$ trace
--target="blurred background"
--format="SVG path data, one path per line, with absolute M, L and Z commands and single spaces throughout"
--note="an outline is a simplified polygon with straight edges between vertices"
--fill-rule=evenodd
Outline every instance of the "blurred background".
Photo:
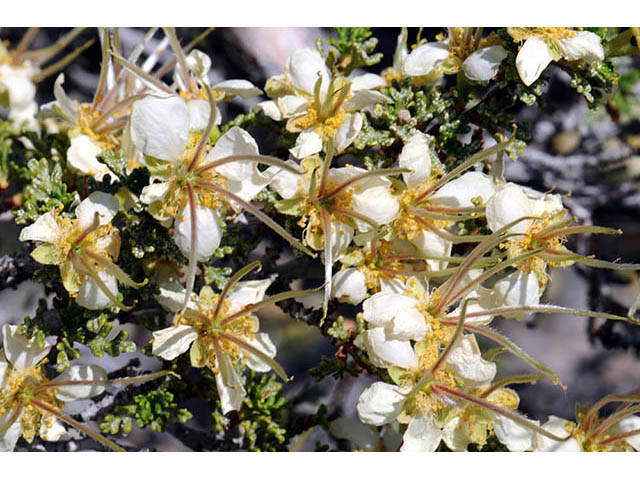
M 640 196 L 637 179 L 640 175 L 640 91 L 636 88 L 628 94 L 631 111 L 619 112 L 613 104 L 592 112 L 583 97 L 570 86 L 569 76 L 550 65 L 546 72 L 550 78 L 546 105 L 530 107 L 520 103 L 511 114 L 530 123 L 532 138 L 520 160 L 506 165 L 506 179 L 544 191 L 566 194 L 565 204 L 580 223 L 623 228 L 622 236 L 582 236 L 568 247 L 607 260 L 640 263 Z M 534 357 L 554 369 L 569 389 L 565 390 L 544 382 L 519 388 L 522 412 L 544 422 L 549 414 L 572 418 L 575 404 L 592 402 L 609 393 L 627 393 L 640 387 L 640 327 L 562 315 L 535 315 L 523 322 L 502 319 L 493 325 Z M 286 387 L 287 397 L 296 401 L 296 414 L 314 414 L 320 402 L 327 405 L 330 419 L 339 416 L 356 418 L 355 407 L 360 394 L 374 379 L 364 375 L 356 379 L 346 376 L 344 382 L 327 378 L 314 388 L 308 369 L 317 365 L 322 355 L 333 356 L 337 349 L 314 328 L 291 319 L 275 307 L 261 312 L 262 328 L 269 332 L 278 348 L 278 358 L 294 381 Z M 332 29 L 316 28 L 217 28 L 197 47 L 212 57 L 212 64 L 211 82 L 243 77 L 261 88 L 268 77 L 281 73 L 289 55 L 298 48 L 314 46 L 316 39 L 332 35 Z M 594 309 L 624 315 L 640 290 L 640 283 L 635 273 L 615 273 L 587 268 L 552 269 L 552 281 L 543 302 L 581 309 Z M 89 102 L 99 77 L 100 47 L 97 42 L 65 69 L 65 89 L 72 98 Z M 25 315 L 32 315 L 44 294 L 41 286 L 25 280 L 14 289 L 0 290 L 0 324 L 21 322 Z M 9 260 L 5 256 L 21 249 L 17 239 L 20 228 L 15 225 L 4 198 L 0 212 L 0 269 Z M 158 434 L 136 429 L 122 444 L 161 450 L 189 449 L 169 434 Z M 377 73 L 391 64 L 399 28 L 373 28 L 384 56 L 382 63 L 371 70 Z M 139 358 L 146 368 L 158 368 L 158 361 L 137 353 L 113 358 L 106 356 L 97 362 L 111 370 L 125 366 L 132 358 Z M 290 446 L 300 450 L 313 450 L 317 441 L 339 448 L 322 429 L 317 429 Z M 141 42 L 146 28 L 120 29 L 125 54 Z M 195 414 L 189 425 L 197 429 L 208 429 L 211 420 L 197 401 L 186 406 Z M 41 29 L 32 44 L 33 49 L 51 44 L 68 29 Z M 226 122 L 262 99 L 233 100 L 222 114 Z M 529 367 L 511 356 L 500 356 L 499 372 L 529 372 Z M 53 76 L 38 86 L 38 104 L 52 100 Z M 130 324 L 124 325 L 138 345 L 145 345 L 151 335 Z M 70 412 L 89 418 L 109 400 L 103 405 L 78 404 Z M 17 43 L 26 29 L 9 28 L 0 30 L 2 40 Z M 200 28 L 178 28 L 183 45 L 202 32 Z M 89 28 L 73 43 L 78 46 L 96 33 Z M 621 72 L 640 67 L 638 59 L 620 65 Z M 64 449 L 92 448 L 91 444 L 72 441 Z M 440 29 L 424 29 L 422 36 L 432 41 Z M 417 29 L 409 29 L 409 45 L 416 39 Z M 161 35 L 149 42 L 149 51 L 155 48 Z

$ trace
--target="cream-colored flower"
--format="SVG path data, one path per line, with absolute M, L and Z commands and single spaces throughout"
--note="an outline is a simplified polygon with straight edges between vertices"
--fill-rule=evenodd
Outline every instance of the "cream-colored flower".
M 121 308 L 127 309 L 118 298 L 118 282 L 135 287 L 143 286 L 146 281 L 141 284 L 132 281 L 114 262 L 118 258 L 120 247 L 120 238 L 119 231 L 111 225 L 111 221 L 118 211 L 120 202 L 113 196 L 102 192 L 94 192 L 79 204 L 75 211 L 76 219 L 69 219 L 52 211 L 41 216 L 30 226 L 23 228 L 20 234 L 20 241 L 34 241 L 42 243 L 30 254 L 40 263 L 59 266 L 63 284 L 71 296 L 75 297 L 78 304 L 88 309 L 99 310 L 116 305 Z
M 604 52 L 599 36 L 592 32 L 575 30 L 568 27 L 511 27 L 506 30 L 513 38 L 515 42 L 524 42 L 516 58 L 516 66 L 520 77 L 523 83 L 528 86 L 536 81 L 551 61 L 556 61 L 563 59 L 571 62 L 576 61 L 594 62 L 604 60 Z

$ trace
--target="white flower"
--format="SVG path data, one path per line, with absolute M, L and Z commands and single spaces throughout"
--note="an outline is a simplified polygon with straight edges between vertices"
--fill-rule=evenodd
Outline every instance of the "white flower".
M 76 220 L 69 220 L 55 213 L 50 212 L 41 216 L 30 226 L 23 228 L 19 236 L 20 241 L 34 241 L 43 243 L 30 254 L 40 263 L 59 266 L 64 286 L 71 295 L 75 297 L 78 304 L 88 309 L 99 310 L 115 305 L 127 309 L 118 299 L 118 281 L 129 286 L 137 287 L 145 285 L 134 282 L 113 263 L 118 258 L 120 246 L 119 231 L 111 225 L 111 221 L 118 211 L 120 202 L 113 196 L 102 192 L 94 192 L 79 204 L 75 211 Z
M 9 114 L 8 118 L 17 130 L 27 130 L 39 132 L 39 126 L 35 117 L 38 111 L 38 107 L 35 99 L 36 89 L 35 85 L 32 79 L 37 72 L 37 68 L 33 67 L 29 61 L 25 61 L 22 65 L 11 65 L 7 63 L 3 63 L 0 57 L 0 105 L 9 110 Z M 0 48 L 4 50 L 4 46 Z
M 288 119 L 287 128 L 290 132 L 299 133 L 295 147 L 290 150 L 292 155 L 298 158 L 304 158 L 322 151 L 327 140 L 332 140 L 337 154 L 343 151 L 351 144 L 362 128 L 363 120 L 359 110 L 371 105 L 387 102 L 388 98 L 373 89 L 385 84 L 380 77 L 368 74 L 348 80 L 341 77 L 332 77 L 323 58 L 317 50 L 307 48 L 296 51 L 289 57 L 284 75 L 271 78 L 267 83 L 266 91 L 273 100 L 260 104 L 259 108 L 267 115 L 276 120 Z
M 265 293 L 272 281 L 267 280 L 237 282 L 223 299 L 209 287 L 203 287 L 198 296 L 194 296 L 187 304 L 186 310 L 174 317 L 174 325 L 165 329 L 153 332 L 153 354 L 167 360 L 172 360 L 190 350 L 191 365 L 198 368 L 208 367 L 215 372 L 217 386 L 221 401 L 223 413 L 240 409 L 245 390 L 234 366 L 240 363 L 244 364 L 254 371 L 265 372 L 274 368 L 279 375 L 283 375 L 282 369 L 273 359 L 277 351 L 267 334 L 258 332 L 259 319 L 251 313 L 253 306 L 264 300 Z M 185 289 L 180 290 L 166 283 L 162 287 L 158 299 L 165 306 L 174 311 L 178 311 L 184 302 Z
M 452 74 L 462 70 L 467 78 L 473 81 L 483 82 L 491 80 L 498 73 L 501 63 L 507 55 L 507 51 L 500 45 L 492 44 L 490 39 L 480 39 L 481 33 L 473 32 L 473 28 L 449 28 L 449 33 L 447 38 L 440 41 L 426 43 L 419 46 L 404 59 L 404 73 L 410 77 L 444 73 Z
M 582 61 L 591 62 L 604 60 L 604 52 L 599 36 L 589 31 L 578 31 L 565 27 L 538 27 L 528 28 L 513 27 L 506 29 L 515 41 L 525 41 L 516 58 L 516 66 L 520 77 L 523 83 L 528 86 L 535 82 L 550 62 L 562 59 L 569 61 Z
M 4 427 L 0 433 L 0 451 L 12 451 L 21 436 L 30 443 L 37 434 L 45 441 L 56 441 L 67 432 L 54 414 L 40 408 L 39 403 L 59 412 L 64 411 L 64 403 L 98 395 L 104 391 L 104 387 L 99 385 L 73 385 L 55 386 L 55 382 L 96 381 L 104 381 L 107 377 L 106 370 L 96 366 L 72 366 L 55 379 L 49 380 L 44 376 L 43 361 L 53 346 L 46 341 L 37 337 L 27 339 L 18 333 L 18 326 L 5 324 L 2 329 L 4 350 L 0 352 L 0 426 Z M 27 390 L 30 395 L 24 395 Z

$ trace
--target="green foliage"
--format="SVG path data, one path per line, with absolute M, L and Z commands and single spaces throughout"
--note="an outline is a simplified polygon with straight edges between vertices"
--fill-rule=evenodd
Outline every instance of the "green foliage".
M 346 77 L 356 68 L 375 65 L 381 61 L 383 55 L 380 53 L 373 53 L 377 45 L 377 38 L 371 37 L 372 33 L 368 27 L 336 27 L 336 37 L 329 37 L 328 44 L 334 48 L 329 51 L 328 55 L 327 64 L 333 71 L 341 74 Z
M 153 431 L 163 432 L 168 424 L 178 423 L 186 423 L 193 415 L 185 408 L 179 408 L 174 400 L 174 394 L 162 389 L 158 389 L 134 396 L 132 404 L 115 407 L 113 413 L 107 414 L 99 428 L 105 433 L 114 435 L 120 432 L 126 435 L 131 432 L 134 420 L 141 429 L 147 426 Z

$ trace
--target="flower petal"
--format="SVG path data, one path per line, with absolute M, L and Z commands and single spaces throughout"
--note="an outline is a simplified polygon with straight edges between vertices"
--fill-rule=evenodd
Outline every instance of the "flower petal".
M 101 310 L 112 306 L 114 304 L 93 279 L 86 279 L 82 284 L 75 301 L 80 305 L 90 310 Z M 108 274 L 104 271 L 98 271 L 97 274 L 113 296 L 117 297 L 118 293 L 118 285 L 116 277 Z
M 421 45 L 414 50 L 405 58 L 404 65 L 404 71 L 407 76 L 422 76 L 430 73 L 443 61 L 449 58 L 449 46 L 442 42 L 432 42 Z
M 233 127 L 221 136 L 206 157 L 203 165 L 226 157 L 233 156 L 247 155 L 254 156 L 259 155 L 259 151 L 257 143 L 249 133 L 241 128 L 237 127 Z M 254 175 L 257 171 L 257 162 L 237 161 L 224 164 L 216 168 L 216 171 L 229 179 L 236 181 L 241 182 Z
M 227 95 L 238 96 L 242 98 L 251 98 L 261 94 L 262 91 L 250 82 L 242 79 L 231 79 L 219 83 L 213 86 L 211 89 L 221 91 Z
M 371 73 L 366 73 L 350 79 L 350 88 L 351 92 L 357 92 L 363 90 L 372 90 L 377 88 L 384 87 L 387 85 L 385 80 L 379 75 Z
M 604 52 L 600 38 L 597 34 L 589 31 L 575 31 L 573 37 L 565 39 L 558 40 L 557 44 L 561 52 L 563 58 L 569 61 L 583 60 L 587 62 L 604 61 Z
M 190 125 L 190 117 L 189 108 L 184 100 L 177 95 L 162 97 L 150 95 L 135 102 L 132 109 L 131 118 L 131 135 L 134 145 L 146 155 L 166 161 L 175 161 L 181 159 L 187 144 Z
M 610 430 L 610 433 L 615 434 L 621 434 L 632 431 L 640 429 L 640 416 L 636 415 L 632 415 L 623 419 Z M 640 434 L 639 434 L 625 438 L 626 442 L 636 451 L 640 451 Z
M 9 452 L 13 451 L 22 434 L 22 414 L 8 427 L 8 429 L 0 433 L 0 452 Z M 0 417 L 0 425 L 4 425 L 10 418 L 13 413 L 14 412 L 10 411 L 8 413 Z
M 461 176 L 445 184 L 434 194 L 429 198 L 435 203 L 448 207 L 454 208 L 475 206 L 471 199 L 480 197 L 484 204 L 496 193 L 496 187 L 490 176 L 480 172 L 467 172 Z
M 351 145 L 361 130 L 363 123 L 362 115 L 358 112 L 346 115 L 343 122 L 337 130 L 334 138 L 336 153 L 337 154 L 342 152 Z
M 78 205 L 75 212 L 78 220 L 78 225 L 83 229 L 89 228 L 93 223 L 96 212 L 99 218 L 100 225 L 106 225 L 110 223 L 119 210 L 119 203 L 117 198 L 113 195 L 98 191 L 92 193 Z
M 393 422 L 400 413 L 406 398 L 407 389 L 404 389 L 398 386 L 382 382 L 375 382 L 360 395 L 357 406 L 357 410 L 360 420 L 370 425 L 379 426 Z
M 39 436 L 44 440 L 50 442 L 54 442 L 59 440 L 67 432 L 64 426 L 57 418 L 52 415 L 45 415 L 42 419 L 42 423 L 39 432 Z
M 166 360 L 172 360 L 188 350 L 190 346 L 198 337 L 198 333 L 191 327 L 187 325 L 178 325 L 169 327 L 165 329 L 153 332 L 153 344 L 152 351 L 153 355 L 158 356 Z
M 107 379 L 107 372 L 103 368 L 93 365 L 84 365 L 82 366 L 73 366 L 69 368 L 52 381 L 56 382 L 85 381 L 103 381 Z M 102 393 L 105 387 L 100 385 L 70 385 L 58 387 L 56 393 L 56 397 L 63 402 L 68 402 L 92 397 Z
M 87 135 L 80 135 L 72 138 L 70 147 L 67 151 L 67 159 L 69 167 L 78 174 L 91 176 L 101 182 L 105 174 L 109 174 L 114 179 L 118 178 L 105 164 L 100 162 L 97 158 L 102 152 L 102 148 L 97 144 Z
M 521 271 L 517 271 L 494 283 L 494 288 L 496 303 L 499 306 L 511 306 L 515 307 L 524 305 L 531 306 L 539 305 L 540 297 L 542 293 L 537 276 L 534 272 L 527 274 Z M 514 318 L 522 320 L 531 314 L 525 312 L 519 313 L 503 314 L 507 318 Z
M 514 184 L 506 184 L 499 189 L 487 202 L 485 212 L 486 217 L 489 228 L 494 232 L 498 230 L 504 226 L 521 218 L 534 216 L 533 206 L 530 200 L 525 194 L 521 187 Z M 523 220 L 508 229 L 508 233 L 521 234 L 525 233 L 531 224 L 532 220 Z
M 498 440 L 508 448 L 511 452 L 522 452 L 531 450 L 533 446 L 534 432 L 531 430 L 524 427 L 512 420 L 501 415 L 494 423 L 494 430 Z M 537 424 L 540 423 L 536 420 L 532 421 Z
M 348 268 L 339 271 L 333 276 L 331 296 L 339 301 L 343 303 L 349 303 L 353 305 L 358 305 L 366 298 L 367 292 L 366 277 L 362 272 L 355 268 Z
M 263 300 L 267 289 L 272 284 L 273 280 L 269 279 L 262 280 L 242 281 L 237 283 L 226 298 L 226 301 L 230 302 L 231 304 L 228 311 L 229 315 L 235 313 L 248 305 L 257 303 Z
M 470 56 L 466 58 L 462 65 L 462 69 L 466 77 L 471 80 L 481 82 L 491 80 L 498 72 L 502 61 L 507 57 L 508 53 L 501 45 L 494 45 L 474 51 Z
M 247 340 L 247 342 L 271 358 L 274 358 L 276 354 L 276 347 L 272 342 L 268 334 L 264 333 L 258 333 L 253 340 Z M 271 370 L 271 366 L 253 354 L 247 352 L 246 356 L 247 366 L 251 369 L 257 372 L 267 372 Z
M 301 132 L 297 137 L 295 147 L 289 150 L 289 151 L 295 158 L 302 159 L 319 152 L 322 151 L 323 146 L 322 137 L 314 131 Z
M 357 420 L 352 418 L 340 417 L 330 423 L 329 428 L 329 432 L 335 437 L 339 439 L 345 439 L 351 441 L 356 447 L 365 451 L 374 451 L 379 441 L 379 435 L 376 429 Z
M 211 257 L 219 246 L 223 234 L 218 215 L 216 211 L 206 207 L 196 206 L 196 230 L 197 234 L 196 251 L 196 262 L 205 261 Z M 191 250 L 191 211 L 189 206 L 187 206 L 177 217 L 174 224 L 174 241 L 184 255 L 188 258 Z
M 366 349 L 372 364 L 378 367 L 385 368 L 393 366 L 397 366 L 405 368 L 415 368 L 418 363 L 418 358 L 409 341 L 402 341 L 390 338 L 385 332 L 385 328 L 380 327 L 369 329 L 357 337 L 357 345 Z
M 489 383 L 495 376 L 497 368 L 495 363 L 486 361 L 482 358 L 480 350 L 474 335 L 463 335 L 451 350 L 446 360 L 447 365 L 455 371 L 457 375 L 473 386 L 480 386 Z
M 420 413 L 411 419 L 403 436 L 403 444 L 399 451 L 406 452 L 431 452 L 436 450 L 443 436 L 442 430 L 438 427 L 432 415 L 425 415 Z
M 391 100 L 386 96 L 379 92 L 374 90 L 364 89 L 355 92 L 353 96 L 344 103 L 343 107 L 345 111 L 354 112 L 358 111 L 372 105 L 388 103 Z
M 319 75 L 322 79 L 322 83 L 321 92 L 323 96 L 328 88 L 331 76 L 323 58 L 317 50 L 309 48 L 305 48 L 295 51 L 289 58 L 286 73 L 293 87 L 309 95 L 314 95 L 314 87 Z
M 18 333 L 18 326 L 6 324 L 2 326 L 4 354 L 9 363 L 18 371 L 25 371 L 35 366 L 43 360 L 48 354 L 52 346 L 46 340 L 43 348 L 40 347 L 36 337 L 28 339 Z
M 541 74 L 553 59 L 552 55 L 547 44 L 543 41 L 536 37 L 530 37 L 524 43 L 516 57 L 516 68 L 523 83 L 527 86 L 529 86 L 538 79 Z
M 278 121 L 282 120 L 283 116 L 275 101 L 271 100 L 260 102 L 253 107 L 257 111 L 261 111 L 264 115 L 273 120 Z
M 227 355 L 223 352 L 219 352 L 216 356 L 216 367 L 219 371 L 215 376 L 223 414 L 226 414 L 231 411 L 240 409 L 242 405 L 242 401 L 246 393 L 238 375 Z
M 434 137 L 418 132 L 411 136 L 407 142 L 403 147 L 398 159 L 399 167 L 410 169 L 412 172 L 402 173 L 402 177 L 408 187 L 415 187 L 428 180 L 431 175 L 432 160 L 437 157 L 432 145 Z
M 427 256 L 450 256 L 452 249 L 452 242 L 443 238 L 430 230 L 421 230 L 409 241 L 417 248 L 420 254 Z M 436 271 L 444 269 L 447 265 L 447 261 L 443 261 L 430 259 L 431 260 L 427 260 L 427 264 L 432 271 Z
M 535 432 L 534 439 L 534 451 L 543 452 L 581 452 L 582 450 L 578 441 L 572 437 L 565 441 L 557 441 Z M 551 415 L 546 423 L 542 425 L 543 429 L 559 437 L 565 437 L 569 434 L 567 427 L 569 423 L 568 420 Z
M 188 102 L 187 103 L 189 114 L 189 132 L 201 132 L 205 130 L 208 124 L 211 111 L 211 107 L 208 101 L 200 99 L 195 99 Z M 214 111 L 215 118 L 214 125 L 219 125 L 221 122 L 221 116 L 217 107 L 216 107 Z
M 60 73 L 56 79 L 54 86 L 54 96 L 56 99 L 56 105 L 58 114 L 70 122 L 75 124 L 78 120 L 78 109 L 76 103 L 70 98 L 66 94 L 62 86 L 64 82 L 64 74 Z
M 19 238 L 20 241 L 39 241 L 47 243 L 56 243 L 62 232 L 53 213 L 48 212 L 36 219 L 36 221 L 31 225 L 22 229 Z

